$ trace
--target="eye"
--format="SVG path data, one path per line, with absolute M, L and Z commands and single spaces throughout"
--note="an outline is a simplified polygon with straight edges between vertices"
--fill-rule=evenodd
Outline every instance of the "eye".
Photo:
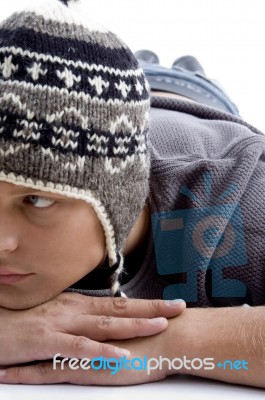
M 55 203 L 55 201 L 49 198 L 37 196 L 35 195 L 30 195 L 26 197 L 27 201 L 25 202 L 28 202 L 32 204 L 35 208 L 47 208 L 53 204 Z

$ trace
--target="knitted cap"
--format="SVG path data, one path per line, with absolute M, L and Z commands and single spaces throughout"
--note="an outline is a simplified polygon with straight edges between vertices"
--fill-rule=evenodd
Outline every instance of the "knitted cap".
M 120 296 L 118 278 L 123 266 L 122 249 L 132 227 L 145 203 L 148 193 L 149 166 L 150 162 L 146 144 L 148 127 L 149 103 L 149 88 L 143 73 L 131 51 L 116 35 L 101 27 L 91 23 L 73 8 L 70 1 L 49 0 L 42 4 L 37 4 L 25 11 L 15 13 L 0 25 L 0 180 L 45 191 L 56 193 L 83 200 L 92 205 L 104 229 L 109 266 L 112 270 L 110 287 L 114 296 Z

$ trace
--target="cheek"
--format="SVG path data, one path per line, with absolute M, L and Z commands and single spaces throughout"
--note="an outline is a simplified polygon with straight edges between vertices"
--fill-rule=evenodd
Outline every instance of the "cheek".
M 105 238 L 102 226 L 94 214 L 89 214 L 84 216 L 82 212 L 81 214 L 76 216 L 74 220 L 70 220 L 65 227 L 64 232 L 61 238 L 61 249 L 67 248 L 67 252 L 77 260 L 84 261 L 91 266 L 97 266 L 104 254 L 105 244 Z
M 45 230 L 37 230 L 32 235 L 31 247 L 29 252 L 31 256 L 30 264 L 35 261 L 38 268 L 37 273 L 44 276 L 53 283 L 52 280 L 56 278 L 57 280 L 62 281 L 69 286 L 92 270 L 103 261 L 105 250 L 105 239 L 103 229 L 99 221 L 91 211 L 81 209 L 74 213 L 68 215 L 68 217 L 57 222 L 56 227 L 50 227 Z

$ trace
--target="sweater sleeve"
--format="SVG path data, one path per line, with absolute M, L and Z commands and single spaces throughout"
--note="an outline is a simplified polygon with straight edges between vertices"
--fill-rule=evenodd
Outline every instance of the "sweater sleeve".
M 151 179 L 150 183 L 153 202 L 157 211 L 153 216 L 153 230 L 156 253 L 157 269 L 165 275 L 173 277 L 183 275 L 183 283 L 172 285 L 164 293 L 164 298 L 182 298 L 194 305 L 210 304 L 214 306 L 237 305 L 258 305 L 265 304 L 265 217 L 264 209 L 265 189 L 265 136 L 239 118 L 204 107 L 188 104 L 185 109 L 182 102 L 174 101 L 169 108 L 161 103 L 159 107 L 153 107 L 151 117 L 150 145 L 152 156 Z

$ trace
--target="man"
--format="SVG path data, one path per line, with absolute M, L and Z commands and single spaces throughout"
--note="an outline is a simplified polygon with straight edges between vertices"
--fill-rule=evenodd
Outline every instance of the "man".
M 264 139 L 256 130 L 237 117 L 202 105 L 159 98 L 154 99 L 151 117 L 151 143 L 146 147 L 148 92 L 142 72 L 126 47 L 113 36 L 97 27 L 93 34 L 73 23 L 71 11 L 58 3 L 54 8 L 39 9 L 13 17 L 2 25 L 2 72 L 1 89 L 2 109 L 1 210 L 4 222 L 1 240 L 2 267 L 1 298 L 2 341 L 1 364 L 12 366 L 2 371 L 1 383 L 42 383 L 69 382 L 83 384 L 131 384 L 161 379 L 176 371 L 165 365 L 150 375 L 124 370 L 114 377 L 107 371 L 73 371 L 67 364 L 64 370 L 54 370 L 52 361 L 17 367 L 11 365 L 40 360 L 50 360 L 56 354 L 81 358 L 89 356 L 117 354 L 110 344 L 130 350 L 130 357 L 158 357 L 189 359 L 211 357 L 222 362 L 229 358 L 234 361 L 243 360 L 240 366 L 233 370 L 193 368 L 184 362 L 177 372 L 195 374 L 229 382 L 264 387 L 263 365 L 264 329 L 262 290 L 252 291 L 253 281 L 242 273 L 241 265 L 249 263 L 246 252 L 239 201 L 246 191 L 253 169 L 261 158 L 258 149 L 263 147 Z M 233 201 L 227 204 L 223 202 L 215 208 L 208 202 L 205 209 L 194 206 L 205 182 L 207 193 L 223 194 L 229 179 Z M 241 260 L 234 278 L 230 265 L 224 280 L 222 263 L 229 252 L 229 260 Z M 256 273 L 262 277 L 261 263 L 263 254 L 260 246 L 249 246 L 257 265 Z M 185 302 L 165 303 L 155 300 L 126 300 L 125 296 L 170 300 L 181 296 L 189 306 L 184 312 Z M 235 237 L 232 223 L 235 214 L 241 255 L 234 256 L 237 246 L 230 246 Z M 118 299 L 85 297 L 75 293 L 58 294 L 65 289 L 91 295 L 125 297 Z M 168 242 L 178 261 L 182 269 L 166 268 L 174 259 L 170 253 L 165 252 Z M 72 26 L 70 31 L 58 23 L 55 38 L 52 25 L 58 17 Z M 178 248 L 182 236 L 177 236 L 188 220 L 187 240 Z M 163 315 L 157 326 L 136 318 L 148 318 Z M 149 167 L 148 150 L 153 158 L 149 191 Z M 241 161 L 255 143 L 247 164 Z M 230 159 L 229 147 L 233 142 L 237 151 Z M 219 179 L 210 180 L 209 167 Z M 253 308 L 235 307 L 250 302 Z M 44 207 L 36 206 L 35 200 L 43 200 Z M 28 189 L 22 198 L 20 185 Z M 86 249 L 86 235 L 92 241 Z M 261 169 L 257 168 L 255 177 L 260 177 Z M 120 57 L 105 57 L 116 52 Z M 238 173 L 230 177 L 235 166 Z M 111 314 L 114 318 L 99 318 Z M 151 226 L 153 230 L 153 243 L 150 234 Z M 82 33 L 82 47 L 78 42 Z M 160 136 L 164 128 L 166 137 Z M 205 226 L 213 231 L 206 233 Z M 250 334 L 256 341 L 248 340 Z M 242 272 L 249 272 L 250 265 Z

